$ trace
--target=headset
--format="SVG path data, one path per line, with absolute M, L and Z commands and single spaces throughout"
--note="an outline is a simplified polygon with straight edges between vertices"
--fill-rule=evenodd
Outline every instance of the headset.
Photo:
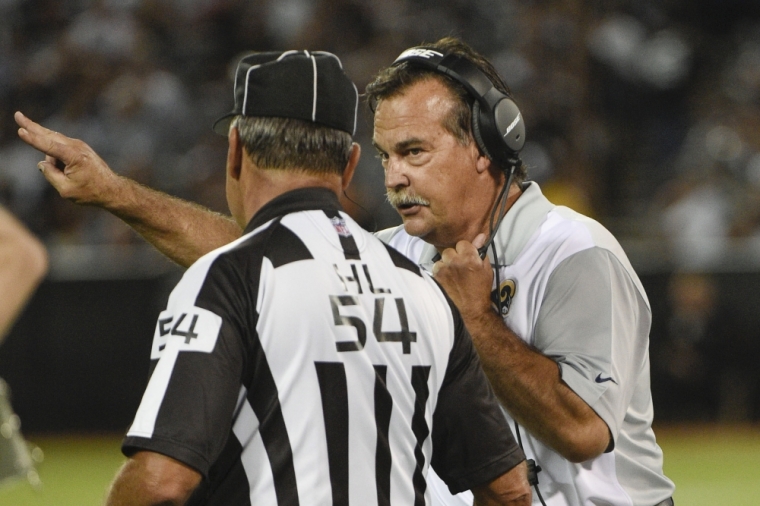
M 478 68 L 476 64 L 464 56 L 453 54 L 444 54 L 434 49 L 421 47 L 405 50 L 391 65 L 395 66 L 407 62 L 448 76 L 463 86 L 475 100 L 472 107 L 472 129 L 475 140 L 485 155 L 506 169 L 519 163 L 519 153 L 525 142 L 525 126 L 522 115 L 517 106 L 508 96 L 496 88 L 486 74 Z
M 404 51 L 390 66 L 397 66 L 405 62 L 448 76 L 463 86 L 474 100 L 471 111 L 473 136 L 482 153 L 503 168 L 507 176 L 504 186 L 498 196 L 490 217 L 489 226 L 489 239 L 478 251 L 482 259 L 486 256 L 488 247 L 492 246 L 494 258 L 496 262 L 496 286 L 500 286 L 497 251 L 493 241 L 504 216 L 508 199 L 508 191 L 513 179 L 514 172 L 522 163 L 519 154 L 525 143 L 525 125 L 522 115 L 513 100 L 495 87 L 486 74 L 473 62 L 464 56 L 455 54 L 445 54 L 433 48 L 417 47 Z M 538 474 L 542 468 L 532 459 L 528 459 L 528 483 L 533 486 L 542 504 L 546 505 L 538 487 Z M 519 426 L 515 420 L 515 431 L 519 446 L 523 447 Z M 501 306 L 498 311 L 503 314 Z M 497 211 L 499 218 L 495 219 Z
M 448 76 L 465 88 L 470 96 L 474 98 L 471 111 L 473 136 L 482 153 L 505 170 L 507 177 L 490 216 L 489 227 L 489 237 L 485 244 L 478 250 L 481 258 L 485 258 L 488 249 L 493 243 L 497 231 L 505 214 L 508 195 L 515 171 L 522 163 L 519 154 L 525 143 L 525 124 L 521 113 L 513 100 L 495 87 L 487 75 L 473 62 L 463 55 L 453 54 L 445 54 L 433 48 L 416 47 L 404 51 L 390 66 L 397 66 L 406 62 Z

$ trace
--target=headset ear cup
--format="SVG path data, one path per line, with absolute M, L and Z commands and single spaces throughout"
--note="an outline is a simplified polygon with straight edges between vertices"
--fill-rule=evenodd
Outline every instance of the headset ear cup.
M 525 125 L 521 114 L 516 104 L 510 99 L 505 97 L 497 103 L 494 109 L 494 126 L 507 150 L 513 156 L 517 155 L 523 147 L 525 140 Z
M 479 148 L 489 159 L 493 161 L 493 158 L 486 146 L 482 136 L 480 122 L 481 109 L 479 101 L 475 100 L 472 107 L 472 130 L 473 136 Z

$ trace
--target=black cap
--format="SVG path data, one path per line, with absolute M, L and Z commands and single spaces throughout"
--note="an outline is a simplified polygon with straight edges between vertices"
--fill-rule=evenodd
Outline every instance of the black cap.
M 234 85 L 235 105 L 233 110 L 216 121 L 213 126 L 214 132 L 227 136 L 232 119 L 237 115 L 250 116 L 296 118 L 355 134 L 358 100 L 358 93 L 355 85 L 344 72 L 339 58 L 330 52 L 287 51 L 255 53 L 244 57 L 237 66 Z

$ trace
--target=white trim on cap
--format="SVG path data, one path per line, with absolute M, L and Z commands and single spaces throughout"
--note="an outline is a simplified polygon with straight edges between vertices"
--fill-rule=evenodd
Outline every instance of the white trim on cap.
M 297 54 L 301 51 L 293 50 L 289 50 L 284 52 L 274 61 L 279 61 L 283 59 L 283 58 L 294 54 Z
M 332 53 L 324 51 L 315 51 L 311 54 L 317 55 L 326 56 L 334 58 L 338 63 L 340 68 L 343 69 L 342 63 L 339 57 Z
M 359 97 L 358 90 L 353 82 L 351 82 L 352 85 L 355 91 L 356 99 L 355 98 L 354 117 L 354 123 L 353 128 L 351 133 L 352 137 L 356 132 L 357 121 L 358 107 Z
M 356 133 L 357 120 L 358 116 L 358 109 L 359 97 L 358 90 L 352 80 L 352 85 L 355 91 L 354 121 L 352 135 Z M 315 51 L 311 54 L 325 56 L 334 58 L 338 63 L 340 68 L 343 69 L 342 62 L 339 57 L 332 53 L 325 51 Z M 316 82 L 314 87 L 316 88 Z
M 305 49 L 304 54 L 311 59 L 313 68 L 313 100 L 312 121 L 314 122 L 316 121 L 317 99 L 317 82 L 318 80 L 317 65 L 315 57 L 307 51 Z
M 249 78 L 251 71 L 260 67 L 262 65 L 258 64 L 252 66 L 248 69 L 246 73 L 245 86 L 243 102 L 241 110 L 241 115 L 244 116 L 246 115 L 247 101 L 249 86 Z
M 259 64 L 255 65 L 252 65 L 246 72 L 245 86 L 243 102 L 241 110 L 241 115 L 244 116 L 246 111 L 249 86 L 249 77 L 252 70 L 260 68 L 263 64 Z M 299 53 L 299 51 L 294 50 L 290 50 L 282 53 L 275 61 L 279 61 L 288 56 Z

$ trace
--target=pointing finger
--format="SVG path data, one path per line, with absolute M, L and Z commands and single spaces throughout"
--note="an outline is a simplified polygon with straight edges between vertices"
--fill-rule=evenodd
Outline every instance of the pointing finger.
M 18 136 L 26 143 L 42 152 L 68 164 L 75 158 L 76 151 L 70 144 L 73 140 L 61 134 L 56 133 L 45 128 L 35 123 L 31 122 L 25 127 L 18 129 Z

